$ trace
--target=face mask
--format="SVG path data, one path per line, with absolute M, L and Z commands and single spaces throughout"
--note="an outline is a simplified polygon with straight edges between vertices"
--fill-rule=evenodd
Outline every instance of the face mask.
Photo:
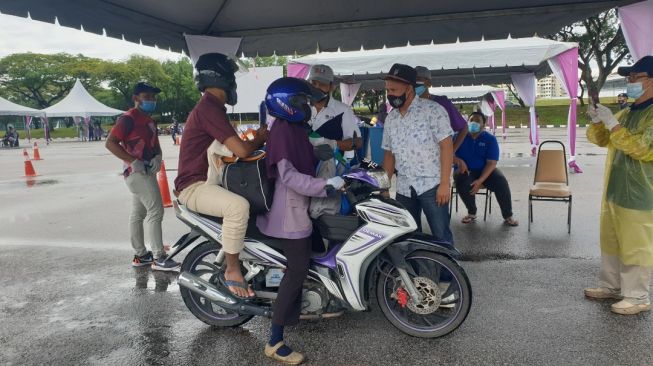
M 635 99 L 639 99 L 644 93 L 643 84 L 640 82 L 637 83 L 628 83 L 627 86 L 627 95 L 631 98 Z
M 419 85 L 415 88 L 415 92 L 417 96 L 421 96 L 426 90 L 426 86 L 423 84 L 417 84 Z
M 471 120 L 468 124 L 468 129 L 470 133 L 478 133 L 481 131 L 481 127 L 480 123 L 472 121 Z
M 141 101 L 139 104 L 139 109 L 146 113 L 153 113 L 156 107 L 156 102 L 154 101 L 150 101 L 144 100 L 146 101 Z
M 405 91 L 402 95 L 396 96 L 388 95 L 388 101 L 393 108 L 400 108 L 405 104 L 407 97 L 407 95 Z

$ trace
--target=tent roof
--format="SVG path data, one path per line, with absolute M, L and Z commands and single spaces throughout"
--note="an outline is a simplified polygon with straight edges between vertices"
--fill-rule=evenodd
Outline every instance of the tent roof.
M 332 67 L 335 74 L 346 81 L 377 81 L 364 83 L 366 88 L 383 86 L 381 80 L 395 62 L 405 63 L 414 66 L 424 66 L 432 70 L 432 85 L 460 85 L 509 83 L 511 73 L 534 73 L 541 76 L 550 72 L 546 60 L 578 46 L 574 43 L 561 42 L 535 37 L 528 38 L 452 43 L 453 44 L 412 46 L 348 52 L 324 52 L 296 59 L 292 62 L 308 64 L 326 64 Z
M 91 96 L 78 79 L 75 84 L 67 96 L 58 103 L 43 110 L 48 117 L 79 117 L 102 116 L 112 116 L 124 113 L 123 111 L 109 107 L 101 103 Z
M 23 106 L 12 102 L 4 98 L 0 97 L 0 115 L 9 116 L 43 116 L 45 113 L 39 110 Z
M 429 93 L 432 95 L 442 95 L 446 96 L 450 99 L 467 99 L 478 98 L 483 96 L 488 93 L 499 91 L 503 91 L 503 89 L 490 86 L 486 85 L 474 85 L 472 86 L 466 86 L 444 87 L 435 87 L 429 88 Z
M 40 0 L 3 0 L 0 4 L 0 12 L 25 17 L 29 14 L 35 20 L 54 22 L 56 17 L 60 25 L 76 28 L 109 36 L 180 51 L 185 48 L 183 34 L 211 35 L 221 37 L 243 37 L 242 50 L 247 56 L 276 54 L 313 53 L 318 48 L 324 51 L 369 49 L 400 46 L 408 44 L 451 43 L 458 38 L 462 41 L 485 39 L 504 39 L 510 34 L 515 37 L 527 37 L 535 34 L 546 35 L 557 32 L 561 27 L 611 8 L 637 2 L 638 0 L 482 0 L 454 1 L 331 0 L 286 0 L 270 1 L 248 0 L 169 0 L 147 1 L 115 0 L 74 0 L 62 1 Z

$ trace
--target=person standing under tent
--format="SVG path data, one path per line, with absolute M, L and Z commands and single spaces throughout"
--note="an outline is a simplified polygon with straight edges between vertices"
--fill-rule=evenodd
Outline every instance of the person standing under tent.
M 126 184 L 132 195 L 132 210 L 129 220 L 131 243 L 135 253 L 132 263 L 135 267 L 151 265 L 154 270 L 175 271 L 179 269 L 179 263 L 167 258 L 163 245 L 161 225 L 164 213 L 163 203 L 156 176 L 161 166 L 162 154 L 156 129 L 156 122 L 149 116 L 156 109 L 156 96 L 161 90 L 144 82 L 138 82 L 134 88 L 132 99 L 135 106 L 120 116 L 107 139 L 105 145 L 108 150 L 124 162 L 123 169 Z M 149 237 L 152 250 L 148 251 L 145 246 L 143 224 L 146 219 Z
M 457 134 L 453 143 L 453 151 L 456 152 L 458 148 L 459 148 L 468 132 L 468 128 L 466 120 L 450 100 L 445 96 L 430 95 L 429 90 L 431 86 L 431 71 L 427 68 L 423 66 L 417 66 L 415 69 L 417 73 L 417 83 L 415 89 L 415 93 L 421 98 L 431 100 L 441 105 L 447 112 L 451 129 Z
M 610 109 L 602 105 L 590 106 L 588 113 L 593 122 L 587 130 L 587 137 L 591 142 L 608 149 L 606 164 L 600 225 L 601 267 L 599 277 L 599 287 L 584 289 L 586 298 L 621 300 L 611 305 L 611 311 L 618 314 L 631 315 L 650 310 L 650 286 L 653 267 L 653 56 L 645 56 L 630 67 L 619 67 L 618 73 L 627 78 L 628 96 L 636 101 L 630 106 L 613 115 Z
M 383 167 L 390 178 L 397 172 L 397 200 L 404 205 L 414 218 L 421 231 L 421 213 L 424 212 L 432 233 L 437 239 L 448 242 L 453 246 L 453 236 L 449 226 L 450 220 L 448 205 L 451 195 L 451 174 L 453 162 L 453 154 L 452 131 L 447 110 L 439 104 L 419 97 L 415 94 L 416 72 L 414 68 L 401 64 L 394 64 L 384 80 L 389 102 L 394 108 L 387 116 L 383 137 L 382 147 L 384 151 Z
M 361 132 L 358 126 L 359 121 L 349 106 L 331 97 L 331 93 L 335 90 L 333 69 L 326 65 L 312 65 L 307 80 L 317 89 L 321 92 L 320 99 L 312 102 L 315 110 L 308 123 L 314 131 L 327 124 L 338 120 L 342 128 L 342 140 L 338 141 L 324 138 L 315 133 L 310 134 L 310 141 L 313 146 L 322 150 L 326 144 L 332 151 L 337 148 L 341 151 L 346 152 L 351 151 L 362 146 Z M 316 219 L 323 214 L 336 214 L 340 212 L 342 198 L 336 195 L 332 197 L 314 198 L 311 203 L 311 216 Z M 317 177 L 328 179 L 345 172 L 338 169 L 335 160 L 331 158 L 323 161 L 318 166 Z

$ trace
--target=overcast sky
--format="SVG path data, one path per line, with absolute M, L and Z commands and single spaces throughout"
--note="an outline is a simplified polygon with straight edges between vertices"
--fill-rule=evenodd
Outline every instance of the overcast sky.
M 124 60 L 133 54 L 148 56 L 162 61 L 167 60 L 177 60 L 184 56 L 181 54 L 120 40 L 57 25 L 18 17 L 0 14 L 0 57 L 15 53 L 31 52 L 49 54 L 63 52 L 74 54 L 82 54 L 86 56 L 114 60 Z

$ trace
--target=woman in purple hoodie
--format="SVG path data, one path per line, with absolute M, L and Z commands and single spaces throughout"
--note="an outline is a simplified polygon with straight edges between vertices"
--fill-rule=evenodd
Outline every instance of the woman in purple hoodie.
M 283 341 L 284 326 L 297 324 L 299 320 L 303 283 L 308 273 L 311 249 L 312 223 L 308 212 L 310 197 L 323 197 L 342 188 L 345 184 L 341 177 L 335 177 L 327 180 L 314 177 L 316 162 L 305 126 L 311 115 L 310 103 L 311 93 L 310 85 L 300 79 L 287 77 L 278 79 L 268 87 L 265 102 L 269 114 L 276 118 L 270 130 L 267 142 L 267 154 L 266 158 L 268 177 L 275 180 L 275 189 L 271 211 L 257 218 L 257 226 L 263 234 L 285 240 L 284 253 L 287 259 L 287 268 L 280 285 L 273 313 L 270 341 L 265 346 L 265 355 L 285 364 L 300 364 L 304 359 L 303 355 L 290 349 Z

